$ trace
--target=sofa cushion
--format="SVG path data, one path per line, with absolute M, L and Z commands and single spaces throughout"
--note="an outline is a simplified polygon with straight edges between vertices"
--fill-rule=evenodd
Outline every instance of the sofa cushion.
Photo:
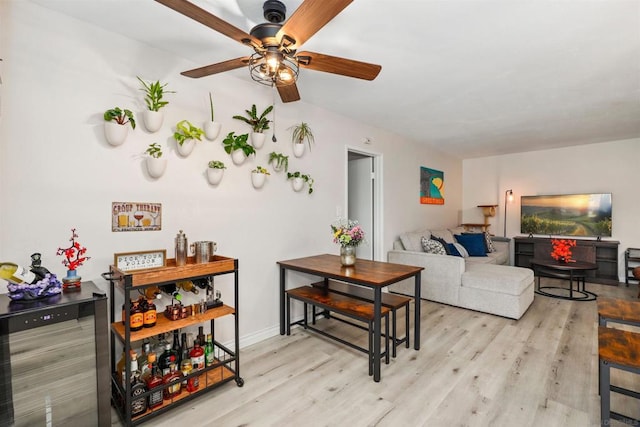
M 449 255 L 451 254 L 449 246 L 449 242 L 448 244 L 444 239 L 436 237 L 433 235 L 431 235 L 430 239 L 437 241 L 442 244 L 443 248 L 444 248 L 447 255 Z
M 494 246 L 493 242 L 489 233 L 485 231 L 483 234 L 484 234 L 485 242 L 486 242 L 487 252 L 490 253 L 496 252 L 496 248 Z
M 519 296 L 533 283 L 534 278 L 532 269 L 517 267 L 488 264 L 478 264 L 474 263 L 467 265 L 466 270 L 462 277 L 462 286 L 472 288 L 485 290 L 493 292 Z
M 459 251 L 454 243 L 447 243 L 449 254 L 450 255 L 454 256 L 463 257 L 463 256 Z
M 423 250 L 421 243 L 422 236 L 430 236 L 431 232 L 428 230 L 424 230 L 422 231 L 404 233 L 400 235 L 400 239 L 405 249 L 409 251 L 417 251 L 422 252 Z
M 441 243 L 435 240 L 429 239 L 425 237 L 422 237 L 422 247 L 424 252 L 434 254 L 442 255 L 446 255 L 445 249 Z
M 453 235 L 459 243 L 463 245 L 469 254 L 469 256 L 485 256 L 487 255 L 484 236 L 481 234 L 462 234 L 458 235 Z
M 448 243 L 452 243 L 456 242 L 456 241 L 452 233 L 447 229 L 443 229 L 439 230 L 432 230 L 431 233 L 432 236 L 442 239 L 446 242 Z

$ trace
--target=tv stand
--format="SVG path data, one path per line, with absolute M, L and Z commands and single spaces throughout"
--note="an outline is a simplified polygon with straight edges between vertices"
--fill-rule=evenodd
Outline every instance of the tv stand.
M 587 282 L 618 286 L 619 282 L 618 274 L 618 251 L 619 243 L 618 241 L 595 239 L 575 239 L 571 237 L 555 237 L 552 239 L 571 239 L 576 240 L 576 246 L 573 250 L 573 258 L 577 260 L 594 263 L 598 266 L 597 270 L 587 272 L 586 279 Z M 532 258 L 545 259 L 551 259 L 550 255 L 551 251 L 551 238 L 518 236 L 514 238 L 514 265 L 521 267 L 532 268 L 530 262 Z

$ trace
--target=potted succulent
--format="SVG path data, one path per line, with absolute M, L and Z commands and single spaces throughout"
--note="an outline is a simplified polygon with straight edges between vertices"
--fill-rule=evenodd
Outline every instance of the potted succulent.
M 247 157 L 252 154 L 256 154 L 254 147 L 247 143 L 248 138 L 248 134 L 244 134 L 236 136 L 234 132 L 230 132 L 222 142 L 225 152 L 231 155 L 232 160 L 234 164 L 238 165 L 242 164 Z
M 226 169 L 225 164 L 221 161 L 216 160 L 212 160 L 208 162 L 207 177 L 210 184 L 215 185 L 219 184 L 224 174 L 224 169 Z
M 118 107 L 115 107 L 106 111 L 103 116 L 105 123 L 105 136 L 109 144 L 116 146 L 121 145 L 127 137 L 128 131 L 127 123 L 130 124 L 131 128 L 135 129 L 136 125 L 133 113 L 127 109 L 122 109 Z
M 188 120 L 182 120 L 176 124 L 176 131 L 173 136 L 177 143 L 177 149 L 180 155 L 184 157 L 188 156 L 194 148 L 196 140 L 200 141 L 204 131 L 190 123 Z
M 299 158 L 304 154 L 305 148 L 304 142 L 307 142 L 311 152 L 311 145 L 314 141 L 314 137 L 311 129 L 307 123 L 302 122 L 289 128 L 293 130 L 292 133 L 293 151 L 295 156 Z
M 266 180 L 266 176 L 270 175 L 269 171 L 261 166 L 257 166 L 254 170 L 251 171 L 251 175 L 252 185 L 257 189 L 262 188 Z
M 168 83 L 162 84 L 158 81 L 151 83 L 146 82 L 136 75 L 142 86 L 141 90 L 145 92 L 145 101 L 147 108 L 143 114 L 143 121 L 146 127 L 149 132 L 155 132 L 159 130 L 163 122 L 164 115 L 161 109 L 169 103 L 162 100 L 164 93 L 176 93 L 173 91 L 166 91 L 165 88 Z
M 314 181 L 309 174 L 303 174 L 298 171 L 291 173 L 287 173 L 287 179 L 292 180 L 292 186 L 295 192 L 301 191 L 306 182 L 308 186 L 308 194 L 313 193 L 313 185 Z
M 219 134 L 221 127 L 221 123 L 215 122 L 214 117 L 214 106 L 212 98 L 212 95 L 209 91 L 210 111 L 210 116 L 211 120 L 204 123 L 204 130 L 206 138 L 211 141 L 215 140 Z
M 269 157 L 268 164 L 272 164 L 275 172 L 279 172 L 283 170 L 286 172 L 288 171 L 288 156 L 275 152 L 270 152 Z
M 145 152 L 150 156 L 146 158 L 146 164 L 149 175 L 153 178 L 158 178 L 162 176 L 166 168 L 166 159 L 162 158 L 163 153 L 160 144 L 155 143 L 150 144 Z
M 273 109 L 273 105 L 268 106 L 258 117 L 256 105 L 253 103 L 251 110 L 245 110 L 247 116 L 235 115 L 233 118 L 244 122 L 248 124 L 252 127 L 251 142 L 255 148 L 261 148 L 264 142 L 266 136 L 263 132 L 269 128 L 270 120 L 266 117 Z

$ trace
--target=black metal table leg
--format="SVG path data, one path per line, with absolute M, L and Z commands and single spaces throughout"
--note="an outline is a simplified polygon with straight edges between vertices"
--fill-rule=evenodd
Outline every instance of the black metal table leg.
M 288 321 L 285 315 L 285 280 L 286 270 L 282 267 L 280 267 L 280 334 L 285 336 L 285 328 Z
M 374 371 L 374 382 L 380 382 L 381 370 L 381 333 L 381 287 L 376 287 L 374 291 L 374 346 L 374 359 L 373 363 Z
M 421 297 L 421 272 L 418 272 L 415 277 L 415 293 L 414 291 L 415 299 L 415 306 L 414 313 L 415 311 L 414 330 L 414 349 L 419 351 L 420 347 L 420 331 L 421 303 L 420 305 Z

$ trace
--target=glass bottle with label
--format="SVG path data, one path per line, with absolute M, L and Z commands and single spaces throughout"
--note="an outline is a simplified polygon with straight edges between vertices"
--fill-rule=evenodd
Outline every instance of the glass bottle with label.
M 215 361 L 214 352 L 213 342 L 212 338 L 212 334 L 207 334 L 206 342 L 204 350 L 205 358 L 205 366 L 209 366 L 213 365 Z
M 187 359 L 189 359 L 189 355 L 190 349 L 188 348 L 187 341 L 187 333 L 182 332 L 181 337 L 181 352 L 180 359 L 181 361 Z
M 143 327 L 148 328 L 155 326 L 157 321 L 157 310 L 156 306 L 153 301 L 153 299 L 149 299 L 145 301 L 145 309 L 143 313 Z
M 153 353 L 151 353 L 148 358 L 151 366 L 151 373 L 146 380 L 147 389 L 151 391 L 151 393 L 148 397 L 148 406 L 150 410 L 161 405 L 163 401 L 163 391 L 162 386 L 163 382 L 163 378 L 160 372 L 160 370 L 156 362 L 156 355 Z
M 132 392 L 131 411 L 133 417 L 144 413 L 147 409 L 147 397 L 138 397 L 142 394 L 146 392 L 146 385 L 140 378 L 140 372 L 138 368 L 138 362 L 135 354 L 133 352 L 131 362 L 131 394 Z
M 198 331 L 197 339 L 198 343 L 201 347 L 204 347 L 205 343 L 205 338 L 203 326 L 199 326 Z
M 181 361 L 182 351 L 180 343 L 179 335 L 179 331 L 174 329 L 173 334 L 173 342 L 172 349 L 176 354 L 176 363 L 179 367 L 179 365 Z
M 163 374 L 163 376 L 169 373 L 171 365 L 175 365 L 177 362 L 177 355 L 173 349 L 171 348 L 171 344 L 167 343 L 166 342 L 164 351 L 161 355 L 158 364 Z
M 142 344 L 140 357 L 139 355 L 138 360 L 138 365 L 143 382 L 149 374 L 151 369 L 149 359 L 149 355 L 152 354 L 151 347 L 150 343 L 148 339 L 144 339 Z
M 182 373 L 176 369 L 176 364 L 172 363 L 169 368 L 169 372 L 163 376 L 163 384 L 165 387 L 163 396 L 165 400 L 171 399 L 176 396 L 180 394 L 181 390 L 181 381 L 178 380 L 182 377 Z M 176 383 L 167 386 L 167 384 L 171 383 L 174 382 Z
M 194 346 L 190 353 L 191 363 L 192 363 L 192 367 L 194 371 L 201 370 L 205 367 L 205 361 L 204 352 L 197 339 L 194 342 Z
M 138 331 L 142 329 L 144 324 L 144 317 L 143 312 L 138 301 L 134 301 L 132 305 L 130 312 L 130 329 L 133 333 L 133 331 Z
M 183 377 L 185 377 L 189 375 L 192 371 L 192 367 L 191 360 L 190 358 L 186 358 L 181 361 L 180 369 L 182 373 Z M 187 378 L 183 378 L 182 385 L 183 388 L 187 389 L 187 391 L 194 391 L 189 388 L 189 383 L 191 379 L 187 380 Z

